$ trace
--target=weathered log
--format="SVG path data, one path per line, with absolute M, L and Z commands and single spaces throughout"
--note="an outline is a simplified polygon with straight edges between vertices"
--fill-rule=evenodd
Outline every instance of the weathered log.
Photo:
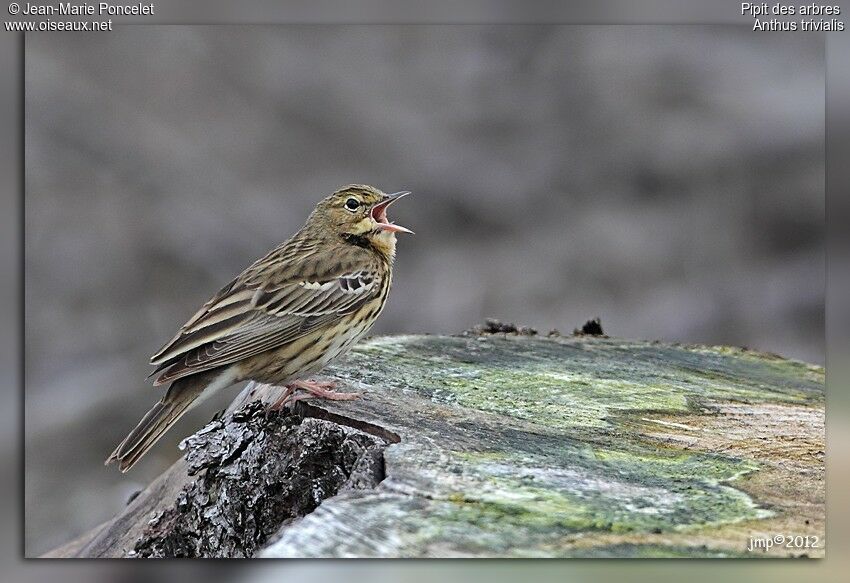
M 539 337 L 529 330 L 488 333 L 493 327 L 465 336 L 390 336 L 367 340 L 327 373 L 345 390 L 365 392 L 359 401 L 299 401 L 291 412 L 268 412 L 254 401 L 274 399 L 277 389 L 250 385 L 222 417 L 185 441 L 187 454 L 109 522 L 47 556 L 257 556 L 261 557 L 610 556 L 822 556 L 824 539 L 824 372 L 821 367 L 737 348 L 675 345 L 580 335 Z M 801 538 L 766 549 L 751 541 L 779 536 Z

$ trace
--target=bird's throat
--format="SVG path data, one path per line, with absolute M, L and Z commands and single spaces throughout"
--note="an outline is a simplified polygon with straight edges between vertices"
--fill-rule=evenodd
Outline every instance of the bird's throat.
M 369 235 L 369 239 L 372 246 L 377 251 L 385 258 L 387 262 L 391 263 L 395 257 L 396 243 L 396 237 L 394 233 L 387 231 L 381 231 Z
M 373 250 L 383 257 L 389 264 L 393 261 L 395 254 L 396 242 L 396 238 L 394 233 L 382 231 L 359 235 L 347 233 L 343 235 L 343 239 L 348 243 L 364 248 Z

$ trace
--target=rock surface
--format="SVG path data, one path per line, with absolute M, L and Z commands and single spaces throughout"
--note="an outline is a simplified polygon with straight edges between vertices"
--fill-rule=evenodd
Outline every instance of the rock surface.
M 563 337 L 496 333 L 458 337 L 416 336 L 377 337 L 364 343 L 326 373 L 340 381 L 340 389 L 365 392 L 357 402 L 298 402 L 294 414 L 262 416 L 255 404 L 236 410 L 187 440 L 189 462 L 181 461 L 96 535 L 54 551 L 53 556 L 133 556 L 388 557 L 503 556 L 526 557 L 697 556 L 821 556 L 825 531 L 824 444 L 824 370 L 820 367 L 736 348 L 674 345 L 589 336 Z M 820 548 L 778 545 L 750 553 L 751 539 L 778 535 L 817 538 Z M 245 516 L 257 516 L 257 499 L 265 509 L 261 526 L 245 526 Z M 314 437 L 319 427 L 328 447 L 305 442 L 302 431 Z M 270 389 L 255 385 L 243 393 L 256 400 Z M 235 430 L 249 411 L 253 430 Z M 341 444 L 356 444 L 357 454 L 340 455 Z M 120 544 L 106 536 L 120 525 L 123 533 Z M 310 451 L 310 463 L 293 463 L 301 451 Z M 234 434 L 246 436 L 239 446 L 227 441 Z

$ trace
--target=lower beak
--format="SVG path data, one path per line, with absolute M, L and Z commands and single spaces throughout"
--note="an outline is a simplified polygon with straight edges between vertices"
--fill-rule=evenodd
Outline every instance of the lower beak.
M 387 198 L 373 207 L 371 211 L 371 217 L 376 223 L 376 229 L 386 231 L 414 234 L 414 232 L 404 227 L 393 223 L 387 219 L 386 210 L 393 203 L 407 195 L 412 194 L 408 191 L 404 191 L 388 195 Z

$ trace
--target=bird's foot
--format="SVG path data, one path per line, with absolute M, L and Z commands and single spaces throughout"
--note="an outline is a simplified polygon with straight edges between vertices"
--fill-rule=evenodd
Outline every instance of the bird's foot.
M 284 406 L 293 404 L 301 400 L 314 398 L 330 400 L 353 400 L 361 397 L 360 393 L 348 392 L 342 392 L 333 390 L 337 383 L 330 381 L 315 381 L 297 380 L 288 384 L 278 398 L 273 401 L 266 409 L 273 411 L 281 410 Z M 295 392 L 300 390 L 305 392 Z
M 288 404 L 293 403 L 295 388 L 291 386 L 286 386 L 282 393 L 272 402 L 267 405 L 267 411 L 280 411 Z
M 307 392 L 307 394 L 294 395 L 293 398 L 297 400 L 314 397 L 329 400 L 352 400 L 360 397 L 360 393 L 348 392 L 342 392 L 333 390 L 337 383 L 330 381 L 312 381 L 298 380 L 290 383 L 289 387 L 295 389 L 300 389 Z

